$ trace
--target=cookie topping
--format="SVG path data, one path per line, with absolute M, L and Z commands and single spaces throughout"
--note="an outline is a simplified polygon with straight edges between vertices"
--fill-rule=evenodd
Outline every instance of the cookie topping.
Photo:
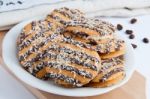
M 68 23 L 68 26 L 79 26 L 85 28 L 91 29 L 98 32 L 100 35 L 100 36 L 111 35 L 115 30 L 114 26 L 112 24 L 105 22 L 101 20 L 95 19 L 83 19 L 82 20 L 78 20 L 70 21 L 72 22 Z M 79 31 L 72 31 L 76 33 Z
M 95 50 L 99 52 L 99 54 L 104 53 L 110 53 L 110 52 L 115 50 L 119 50 L 123 47 L 125 42 L 122 40 L 117 40 L 113 39 L 106 42 L 108 43 L 105 44 L 100 44 L 96 45 L 96 48 L 92 47 L 95 48 L 92 50 Z
M 112 75 L 119 72 L 123 72 L 124 70 L 124 68 L 122 67 L 114 69 L 113 70 L 103 76 L 100 80 L 100 82 L 104 82 Z
M 50 78 L 53 79 L 53 78 L 57 80 L 64 80 L 66 82 L 70 84 L 72 84 L 77 87 L 81 87 L 82 85 L 79 81 L 73 78 L 65 76 L 66 75 L 53 73 L 49 73 L 45 75 L 46 78 Z M 57 81 L 56 82 L 57 84 Z
M 104 60 L 102 60 L 102 64 L 101 62 L 102 66 L 99 73 L 106 72 L 104 71 L 114 66 L 121 65 L 123 65 L 123 56 L 119 56 L 117 57 Z
M 44 67 L 48 67 L 58 69 L 65 70 L 76 73 L 77 74 L 88 78 L 92 78 L 93 77 L 92 74 L 84 70 L 77 69 L 76 67 L 68 66 L 70 65 L 61 64 L 57 62 L 43 62 L 39 64 L 34 68 L 34 72 L 36 73 L 43 68 L 42 64 L 43 65 L 46 65 Z

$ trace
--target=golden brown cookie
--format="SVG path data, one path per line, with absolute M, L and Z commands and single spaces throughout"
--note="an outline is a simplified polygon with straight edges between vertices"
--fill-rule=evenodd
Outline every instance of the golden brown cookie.
M 29 44 L 33 41 L 30 40 L 34 39 L 33 40 L 44 35 L 44 32 L 48 32 L 46 31 L 51 32 L 48 30 L 55 31 L 53 32 L 57 31 L 55 32 L 59 31 L 63 32 L 63 27 L 61 27 L 53 22 L 43 21 L 45 20 L 41 20 L 37 21 L 33 21 L 30 23 L 24 26 L 23 30 L 22 31 L 17 40 L 17 44 L 19 44 L 26 41 L 26 43 L 30 43 Z
M 106 41 L 108 42 L 103 43 L 99 43 L 95 46 L 91 49 L 93 49 L 97 51 L 100 55 L 102 54 L 106 55 L 104 54 L 109 54 L 113 52 L 120 51 L 122 50 L 123 52 L 125 49 L 125 41 L 120 39 L 114 38 L 112 39 Z
M 124 67 L 124 61 L 123 56 L 124 55 L 113 58 L 102 60 L 102 64 L 101 62 L 102 67 L 101 67 L 99 72 L 97 76 L 88 84 L 85 86 L 98 87 L 105 87 L 113 85 L 120 81 L 120 80 L 124 78 L 125 74 Z
M 124 73 L 120 73 L 120 75 L 113 79 L 109 81 L 103 82 L 98 82 L 92 83 L 92 82 L 86 85 L 86 86 L 91 87 L 99 88 L 108 87 L 114 85 L 118 83 L 124 79 L 125 75 Z
M 43 79 L 55 79 L 55 83 L 56 81 L 58 85 L 59 84 L 65 87 L 80 87 L 90 82 L 98 73 L 101 66 L 101 61 L 99 56 L 97 52 L 89 50 L 89 49 L 78 47 L 71 44 L 63 43 L 58 44 L 58 43 L 55 45 L 53 45 L 49 47 L 48 52 L 44 55 L 43 56 L 42 61 L 39 63 L 41 67 L 41 64 L 44 65 L 42 69 L 37 71 L 36 73 L 36 77 Z M 35 67 L 40 67 L 36 64 L 37 66 Z
M 84 14 L 80 11 L 76 9 L 71 9 L 64 7 L 62 8 L 53 10 L 46 18 L 46 20 L 52 22 L 50 21 L 54 21 L 61 25 L 67 25 L 67 23 L 73 20 L 79 20 L 83 18 L 84 18 Z
M 17 41 L 18 55 L 20 64 L 27 70 L 31 73 L 33 72 L 32 68 L 31 68 L 33 63 L 36 62 L 47 49 L 52 43 L 52 42 L 56 42 L 61 41 L 62 37 L 63 36 L 59 34 L 61 33 L 63 29 L 56 24 L 51 22 L 43 21 L 34 21 L 29 24 L 27 24 L 24 28 L 22 32 L 19 36 Z M 36 25 L 33 25 L 33 23 L 36 23 Z
M 97 19 L 90 19 L 84 18 L 80 20 L 75 20 L 69 23 L 68 24 L 66 28 L 66 31 L 69 32 L 70 32 L 79 36 L 83 38 L 84 39 L 93 40 L 97 42 L 100 41 L 98 42 L 108 39 L 112 39 L 114 37 L 115 27 L 111 24 L 107 22 Z
M 106 54 L 99 54 L 102 60 L 103 59 L 107 59 L 120 56 L 120 55 L 124 55 L 126 51 L 124 47 L 123 49 L 121 49 L 118 51 L 113 52 Z
M 116 57 L 125 53 L 125 42 L 123 40 L 115 38 L 108 40 L 104 42 L 97 42 L 92 40 L 82 39 L 81 37 L 77 36 L 76 35 L 69 32 L 65 32 L 63 33 L 64 37 L 63 41 L 67 43 L 70 43 L 74 45 L 82 47 L 91 49 L 92 50 L 97 51 L 100 55 L 101 56 L 105 59 L 106 58 Z

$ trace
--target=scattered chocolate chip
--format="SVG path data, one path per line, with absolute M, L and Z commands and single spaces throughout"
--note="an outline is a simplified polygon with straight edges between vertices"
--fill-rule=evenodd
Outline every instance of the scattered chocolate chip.
M 129 35 L 129 39 L 134 39 L 135 37 L 135 35 L 131 34 Z
M 4 5 L 3 4 L 3 1 L 0 0 L 0 6 Z
M 124 9 L 131 10 L 132 10 L 132 9 L 128 7 L 124 7 Z
M 123 26 L 121 24 L 117 24 L 117 28 L 119 31 L 123 29 Z
M 136 18 L 132 18 L 130 21 L 131 24 L 133 24 L 137 22 L 137 19 Z
M 137 48 L 137 45 L 135 44 L 131 44 L 134 49 Z
M 21 1 L 17 1 L 18 4 L 22 4 L 22 2 Z
M 131 30 L 126 30 L 125 33 L 128 34 L 132 34 L 134 32 Z
M 5 4 L 7 5 L 5 6 L 11 5 L 15 5 L 15 3 L 14 2 L 10 2 Z
M 147 38 L 143 38 L 143 42 L 145 43 L 149 43 L 149 39 Z

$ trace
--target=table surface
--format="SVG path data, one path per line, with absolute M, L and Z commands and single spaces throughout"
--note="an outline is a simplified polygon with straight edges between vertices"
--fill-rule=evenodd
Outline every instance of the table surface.
M 149 29 L 150 23 L 150 15 L 145 16 L 135 17 L 138 19 L 137 23 L 132 25 L 133 24 L 129 24 L 129 22 L 131 18 L 103 18 L 101 19 L 107 20 L 111 22 L 115 25 L 119 23 L 122 24 L 124 29 L 123 30 L 118 32 L 119 33 L 124 36 L 127 40 L 128 41 L 131 43 L 137 44 L 138 47 L 136 48 L 134 52 L 135 52 L 135 64 L 137 67 L 137 69 L 136 70 L 142 74 L 147 80 L 146 90 L 147 92 L 147 99 L 150 99 L 150 70 L 149 72 L 150 68 L 149 56 L 150 54 L 150 43 L 148 44 L 143 43 L 142 40 L 144 37 L 148 37 L 150 40 L 150 27 Z M 124 33 L 126 29 L 131 29 L 133 30 L 135 35 L 135 39 L 131 40 L 128 39 L 128 35 L 127 35 Z M 2 40 L 5 35 L 5 33 L 0 32 L 0 42 L 2 42 Z M 0 43 L 0 61 L 2 60 L 2 56 L 1 45 L 3 43 Z M 26 93 L 30 98 L 28 99 L 33 99 L 33 97 L 30 93 Z M 15 90 L 14 88 L 14 92 L 15 94 Z M 23 89 L 21 90 L 25 90 L 27 89 Z M 8 99 L 11 97 L 7 96 L 9 97 Z M 6 97 L 5 99 L 7 99 Z M 16 99 L 18 99 L 17 97 Z M 20 92 L 21 94 L 21 91 Z

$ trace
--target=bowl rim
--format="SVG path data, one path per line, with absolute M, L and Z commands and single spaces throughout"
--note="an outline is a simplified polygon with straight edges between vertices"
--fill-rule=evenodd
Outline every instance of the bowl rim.
M 7 52 L 8 44 L 11 44 L 7 42 L 11 36 L 16 36 L 13 34 L 15 34 L 14 32 L 18 29 L 20 28 L 21 30 L 23 27 L 23 26 L 34 20 L 44 19 L 42 18 L 44 17 L 37 17 L 30 19 L 22 22 L 13 27 L 5 36 L 3 40 L 2 47 L 2 56 L 5 63 L 8 69 L 14 74 L 15 74 L 15 76 L 25 83 L 35 88 L 51 93 L 59 95 L 68 96 L 78 97 L 93 96 L 103 94 L 115 89 L 125 84 L 131 77 L 135 69 L 134 62 L 134 52 L 132 47 L 131 44 L 130 44 L 125 40 L 127 48 L 127 51 L 130 51 L 130 55 L 128 55 L 132 58 L 131 61 L 132 59 L 132 64 L 130 65 L 133 65 L 129 73 L 128 72 L 128 76 L 125 77 L 122 81 L 117 84 L 110 87 L 104 88 L 88 88 L 90 87 L 84 88 L 80 88 L 68 89 L 71 91 L 79 89 L 86 89 L 87 91 L 87 88 L 92 90 L 96 90 L 95 93 L 93 93 L 83 94 L 83 92 L 81 93 L 64 93 L 66 92 L 61 93 L 62 91 L 59 92 L 57 89 L 57 91 L 53 90 L 50 90 L 45 87 L 40 87 L 43 85 L 41 84 L 38 85 L 40 86 L 34 85 L 34 82 L 32 82 L 32 78 L 31 76 L 30 80 L 26 81 L 25 77 L 21 77 L 20 75 L 21 71 L 20 73 L 20 68 L 22 68 L 21 72 L 23 69 L 21 65 L 19 66 L 21 67 L 16 66 L 15 70 L 11 65 L 12 64 L 10 63 L 15 64 L 15 61 L 14 63 L 9 60 L 9 56 L 7 56 L 9 52 Z M 25 71 L 26 72 L 25 76 L 30 76 L 28 75 L 32 76 L 32 75 Z M 104 92 L 98 91 L 101 90 L 104 89 L 106 89 L 102 91 Z M 39 80 L 39 79 L 37 81 L 41 82 Z M 17 37 L 19 35 L 18 33 Z M 16 44 L 16 39 L 15 42 Z M 62 88 L 65 89 L 67 88 Z M 68 90 L 67 92 L 69 92 Z

